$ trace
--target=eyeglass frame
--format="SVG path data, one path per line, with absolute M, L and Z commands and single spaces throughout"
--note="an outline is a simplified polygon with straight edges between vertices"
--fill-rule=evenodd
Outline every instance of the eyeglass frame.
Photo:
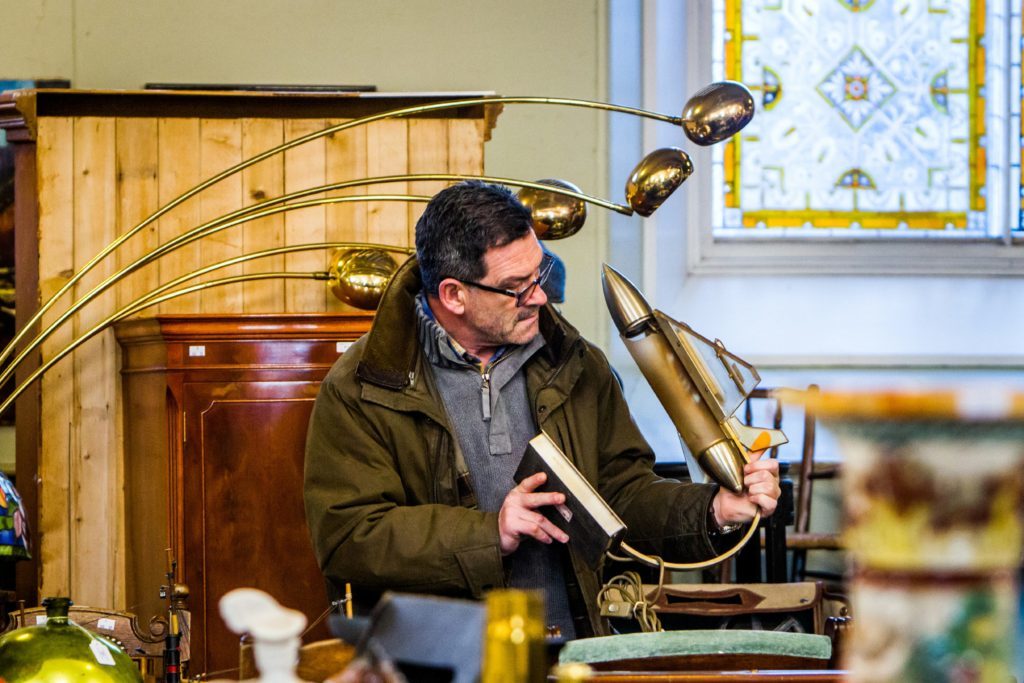
M 556 260 L 549 254 L 545 253 L 542 258 L 538 277 L 529 282 L 523 289 L 517 292 L 512 290 L 487 285 L 454 277 L 452 279 L 464 284 L 481 290 L 504 295 L 515 299 L 516 308 L 524 306 L 523 302 L 531 296 L 537 287 L 542 286 L 549 278 Z

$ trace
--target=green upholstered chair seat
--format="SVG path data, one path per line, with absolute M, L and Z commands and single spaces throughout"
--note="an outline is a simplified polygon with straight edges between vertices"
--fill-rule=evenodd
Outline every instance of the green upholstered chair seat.
M 626 634 L 569 641 L 562 649 L 559 658 L 560 663 L 583 662 L 600 669 L 688 670 L 701 669 L 709 665 L 722 670 L 741 668 L 825 668 L 832 655 L 832 642 L 827 636 L 799 633 L 740 630 L 681 630 L 662 632 Z

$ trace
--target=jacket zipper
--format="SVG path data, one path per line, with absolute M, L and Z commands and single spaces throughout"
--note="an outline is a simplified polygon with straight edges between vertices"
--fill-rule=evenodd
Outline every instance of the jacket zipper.
M 503 355 L 481 371 L 481 396 L 483 421 L 490 421 L 491 417 L 490 399 L 491 387 L 490 381 L 493 369 L 496 365 L 509 356 Z
M 489 371 L 484 371 L 481 375 L 482 382 L 481 387 L 482 415 L 485 422 L 490 420 L 491 416 L 490 409 L 490 379 L 491 375 Z

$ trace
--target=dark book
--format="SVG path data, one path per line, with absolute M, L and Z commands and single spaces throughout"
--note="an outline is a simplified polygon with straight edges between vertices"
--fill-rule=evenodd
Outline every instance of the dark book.
M 569 536 L 569 543 L 591 568 L 595 567 L 606 552 L 616 550 L 626 532 L 626 526 L 619 517 L 553 441 L 543 431 L 530 441 L 514 477 L 517 483 L 541 470 L 547 474 L 547 481 L 536 490 L 540 492 L 562 492 L 565 496 L 565 503 L 557 506 L 544 506 L 537 509 Z

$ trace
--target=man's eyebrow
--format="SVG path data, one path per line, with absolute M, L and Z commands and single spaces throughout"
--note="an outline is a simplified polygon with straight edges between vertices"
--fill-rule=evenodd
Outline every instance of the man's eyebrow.
M 498 287 L 508 289 L 514 289 L 516 285 L 523 284 L 532 280 L 532 274 L 520 277 L 508 277 L 499 282 Z
M 499 288 L 514 289 L 516 284 L 525 284 L 533 280 L 536 272 L 537 274 L 542 266 L 543 267 L 544 261 L 543 257 L 539 265 L 527 275 L 515 277 L 516 276 L 509 276 L 504 279 L 497 285 Z

